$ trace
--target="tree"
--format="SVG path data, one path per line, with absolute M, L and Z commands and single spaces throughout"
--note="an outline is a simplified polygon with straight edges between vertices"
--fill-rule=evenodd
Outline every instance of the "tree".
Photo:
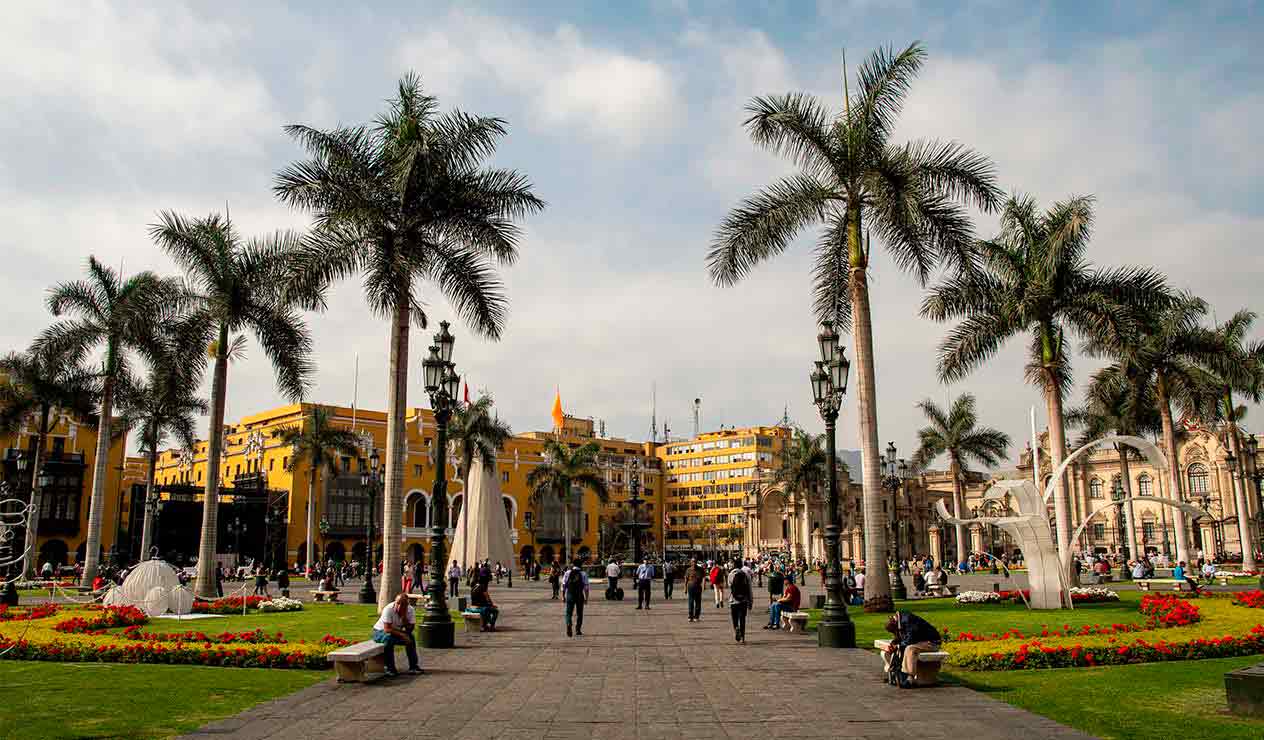
M 939 346 L 939 376 L 946 382 L 960 380 L 991 357 L 1013 336 L 1029 332 L 1027 381 L 1041 388 L 1047 407 L 1052 469 L 1059 467 L 1066 453 L 1063 399 L 1070 388 L 1072 375 L 1066 336 L 1068 331 L 1090 338 L 1106 334 L 1122 335 L 1136 330 L 1141 314 L 1158 308 L 1167 295 L 1162 275 L 1150 269 L 1135 267 L 1095 269 L 1086 260 L 1093 218 L 1092 197 L 1071 197 L 1041 214 L 1033 198 L 1016 195 L 1009 197 L 1001 212 L 1000 232 L 994 239 L 976 241 L 977 266 L 952 276 L 932 289 L 922 304 L 922 314 L 937 321 L 961 320 Z M 1069 548 L 1072 525 L 1068 486 L 1064 476 L 1054 496 L 1057 544 L 1063 553 Z
M 298 426 L 286 427 L 276 432 L 282 443 L 292 448 L 287 470 L 294 471 L 302 460 L 309 464 L 306 522 L 306 544 L 305 563 L 310 570 L 316 556 L 314 552 L 315 482 L 318 472 L 322 481 L 322 504 L 328 501 L 329 479 L 332 473 L 333 463 L 339 456 L 356 457 L 362 456 L 361 441 L 354 431 L 335 427 L 332 422 L 334 411 L 328 406 L 314 405 L 305 422 Z
M 1252 401 L 1258 403 L 1264 395 L 1264 342 L 1247 340 L 1247 336 L 1256 318 L 1255 312 L 1243 308 L 1213 330 L 1203 330 L 1199 336 L 1204 343 L 1215 350 L 1201 357 L 1201 365 L 1210 374 L 1218 397 L 1219 415 L 1225 422 L 1226 435 L 1230 450 L 1237 461 L 1232 474 L 1237 523 L 1243 558 L 1243 570 L 1254 571 L 1256 566 L 1245 487 L 1241 467 L 1244 463 L 1241 433 L 1236 421 L 1242 414 L 1235 405 L 1234 394 L 1244 394 Z
M 788 493 L 796 491 L 806 497 L 818 498 L 828 479 L 828 457 L 823 447 L 822 435 L 814 435 L 795 427 L 790 443 L 786 447 L 782 455 L 782 464 L 774 474 L 776 482 L 784 485 Z
M 1067 424 L 1083 428 L 1082 436 L 1074 442 L 1077 448 L 1111 434 L 1134 436 L 1157 433 L 1161 428 L 1158 407 L 1147 377 L 1130 372 L 1129 366 L 1114 364 L 1098 371 L 1093 375 L 1088 388 L 1085 405 L 1067 412 Z M 1133 504 L 1129 459 L 1135 455 L 1127 445 L 1116 443 L 1122 490 L 1126 503 L 1129 528 L 1125 536 L 1125 543 L 1131 547 L 1132 557 L 1139 558 L 1141 553 L 1135 540 L 1136 519 Z
M 209 404 L 196 394 L 206 366 L 206 349 L 209 338 L 209 328 L 199 315 L 179 317 L 155 327 L 156 335 L 150 339 L 151 349 L 146 358 L 146 375 L 143 381 L 126 383 L 119 391 L 125 426 L 140 429 L 140 451 L 147 456 L 146 488 L 140 559 L 148 560 L 154 533 L 153 511 L 158 499 L 155 484 L 156 465 L 160 449 L 169 434 L 174 436 L 184 448 L 191 449 L 195 442 L 196 417 L 209 413 Z
M 389 534 L 400 530 L 406 451 L 405 427 L 410 323 L 426 326 L 417 284 L 432 283 L 476 333 L 498 340 L 504 327 L 508 299 L 493 266 L 513 264 L 521 231 L 514 220 L 544 208 L 525 176 L 513 170 L 482 167 L 508 129 L 502 119 L 473 116 L 457 111 L 439 115 L 437 99 L 422 92 L 419 78 L 409 73 L 399 82 L 398 95 L 371 128 L 362 126 L 325 131 L 295 124 L 286 129 L 311 158 L 290 165 L 279 174 L 273 191 L 283 203 L 312 212 L 316 226 L 292 265 L 292 285 L 319 290 L 332 282 L 362 274 L 365 299 L 374 314 L 390 319 L 387 419 L 387 447 L 383 527 Z M 383 573 L 394 572 L 400 567 L 400 537 L 384 537 Z M 399 579 L 385 579 L 379 594 L 380 607 L 394 599 L 400 587 Z M 443 516 L 442 502 L 431 502 L 435 512 Z
M 897 54 L 889 49 L 875 51 L 859 70 L 857 99 L 853 105 L 844 79 L 844 110 L 836 115 L 810 95 L 799 93 L 755 98 L 748 104 L 745 128 L 756 144 L 796 163 L 800 173 L 777 181 L 738 205 L 718 228 L 707 259 L 712 281 L 729 286 L 747 275 L 756 265 L 785 251 L 796 234 L 816 223 L 824 227 L 814 250 L 815 312 L 819 320 L 851 325 L 857 369 L 857 406 L 862 449 L 867 609 L 891 609 L 883 520 L 872 325 L 868 281 L 872 252 L 865 229 L 875 229 L 897 266 L 925 284 L 934 270 L 945 263 L 961 267 L 968 258 L 971 228 L 964 204 L 992 211 L 1000 197 L 990 160 L 955 142 L 918 141 L 898 146 L 890 142 L 907 92 L 926 55 L 922 46 L 916 42 Z
M 965 511 L 963 483 L 971 462 L 977 462 L 989 467 L 994 467 L 1005 459 L 1010 440 L 1009 436 L 994 428 L 978 426 L 975 397 L 968 393 L 957 397 L 947 414 L 929 398 L 917 404 L 930 423 L 918 431 L 919 445 L 911 460 L 913 470 L 923 469 L 941 455 L 946 454 L 953 487 L 953 516 L 962 519 Z M 965 526 L 958 523 L 955 527 L 955 539 L 958 558 L 966 551 Z
M 604 479 L 597 471 L 597 457 L 601 448 L 593 441 L 573 449 L 553 439 L 545 441 L 544 452 L 545 462 L 532 470 L 526 478 L 534 506 L 540 511 L 545 497 L 555 496 L 562 504 L 565 562 L 569 563 L 571 558 L 570 503 L 576 492 L 579 492 L 579 502 L 582 510 L 582 490 L 587 489 L 593 492 L 602 503 L 609 501 L 609 493 Z
M 212 599 L 216 593 L 218 499 L 224 438 L 223 432 L 229 361 L 245 352 L 245 332 L 253 333 L 272 365 L 279 391 L 288 399 L 299 400 L 304 395 L 312 368 L 310 361 L 311 339 L 297 307 L 319 299 L 298 285 L 286 290 L 284 266 L 292 259 L 300 238 L 296 233 L 283 231 L 266 238 L 242 240 L 228 219 L 215 214 L 193 220 L 171 212 L 163 212 L 150 228 L 150 237 L 183 269 L 188 285 L 191 312 L 211 328 L 215 338 L 209 348 L 213 362 L 203 513 L 195 594 Z
M 1201 330 L 1200 323 L 1207 310 L 1207 303 L 1187 292 L 1174 295 L 1171 305 L 1143 316 L 1137 333 L 1126 335 L 1108 334 L 1094 338 L 1084 347 L 1089 355 L 1112 358 L 1121 371 L 1150 386 L 1159 417 L 1163 443 L 1166 450 L 1167 471 L 1172 497 L 1179 501 L 1185 500 L 1177 453 L 1177 439 L 1172 410 L 1174 400 L 1187 408 L 1192 404 L 1202 377 L 1197 363 L 1206 360 L 1215 352 L 1215 346 Z M 1188 533 L 1184 512 L 1178 508 L 1172 508 L 1178 561 L 1191 562 Z
M 54 352 L 87 353 L 99 347 L 104 349 L 100 378 L 99 420 L 93 472 L 82 584 L 89 584 L 96 578 L 99 567 L 101 533 L 116 387 L 118 380 L 129 372 L 131 351 L 148 351 L 154 327 L 179 306 L 180 287 L 178 281 L 160 278 L 147 270 L 126 278 L 90 256 L 87 279 L 61 283 L 50 289 L 47 304 L 54 317 L 70 314 L 76 317 L 53 324 L 36 340 L 36 346 Z
M 73 348 L 66 352 L 58 352 L 43 348 L 33 347 L 23 352 L 6 354 L 0 361 L 0 430 L 4 434 L 16 434 L 33 415 L 36 419 L 34 444 L 28 483 L 31 493 L 31 514 L 25 532 L 23 576 L 33 578 L 36 570 L 38 527 L 42 505 L 37 480 L 53 415 L 61 411 L 74 418 L 87 420 L 94 415 L 99 386 L 93 373 L 82 365 L 82 353 Z
M 486 471 L 494 475 L 497 454 L 512 435 L 511 427 L 492 413 L 493 401 L 490 395 L 483 394 L 474 402 L 460 406 L 453 412 L 448 429 L 448 440 L 459 455 L 463 485 L 463 499 L 461 510 L 463 533 L 462 538 L 466 551 L 462 553 L 461 568 L 468 568 L 468 514 L 471 495 L 469 484 L 471 469 L 476 458 L 481 459 Z

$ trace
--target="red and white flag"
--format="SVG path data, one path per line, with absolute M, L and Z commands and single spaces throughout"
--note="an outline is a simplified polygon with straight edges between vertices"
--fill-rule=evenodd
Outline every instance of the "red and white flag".
M 466 381 L 464 384 L 464 402 L 467 406 L 470 405 L 470 398 L 468 382 Z

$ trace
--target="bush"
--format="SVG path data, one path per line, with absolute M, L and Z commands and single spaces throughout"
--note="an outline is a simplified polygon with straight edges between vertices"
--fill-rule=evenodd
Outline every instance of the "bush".
M 1161 627 L 1172 627 L 1185 626 L 1201 621 L 1201 613 L 1198 607 L 1189 600 L 1167 595 L 1146 594 L 1141 601 L 1140 612 L 1149 617 L 1152 626 Z
M 279 596 L 269 601 L 263 601 L 258 606 L 259 611 L 264 612 L 289 612 L 302 610 L 303 607 L 302 602 L 294 599 Z
M 1264 590 L 1253 590 L 1255 591 L 1239 592 L 1234 594 L 1232 598 L 1235 605 L 1250 608 L 1264 608 Z

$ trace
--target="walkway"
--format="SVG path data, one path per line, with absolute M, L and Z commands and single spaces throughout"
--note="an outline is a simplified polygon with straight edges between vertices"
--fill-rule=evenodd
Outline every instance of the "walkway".
M 818 650 L 814 637 L 762 630 L 757 612 L 745 646 L 734 644 L 727 611 L 705 602 L 701 623 L 687 623 L 682 592 L 670 602 L 662 600 L 660 583 L 650 612 L 635 610 L 635 599 L 604 603 L 597 588 L 586 616 L 584 637 L 565 638 L 559 602 L 550 601 L 547 584 L 515 582 L 515 589 L 492 586 L 506 628 L 494 634 L 467 634 L 458 626 L 458 649 L 422 652 L 425 676 L 394 678 L 367 685 L 339 685 L 331 680 L 200 729 L 192 738 L 428 738 L 522 740 L 597 738 L 604 740 L 675 738 L 967 738 L 971 740 L 1087 737 L 1066 727 L 958 686 L 904 692 L 881 683 L 877 656 L 861 650 Z

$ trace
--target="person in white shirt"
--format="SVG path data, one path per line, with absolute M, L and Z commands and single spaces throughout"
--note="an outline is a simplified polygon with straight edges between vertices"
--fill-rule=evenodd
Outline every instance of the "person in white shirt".
M 410 665 L 408 673 L 415 675 L 421 673 L 414 634 L 415 620 L 415 610 L 411 605 L 406 593 L 400 593 L 393 602 L 385 607 L 373 627 L 372 637 L 374 641 L 384 645 L 384 662 L 387 676 L 397 675 L 394 651 L 395 645 L 404 645 Z
M 636 574 L 636 583 L 638 594 L 638 603 L 637 610 L 641 609 L 643 604 L 646 610 L 650 610 L 650 597 L 654 568 L 649 563 L 646 558 L 637 569 Z
M 608 580 L 607 599 L 613 598 L 618 586 L 618 581 L 621 574 L 621 567 L 615 560 L 611 560 L 606 568 L 606 575 Z
M 462 575 L 462 570 L 455 559 L 453 560 L 450 568 L 448 569 L 449 597 L 454 598 L 458 596 L 459 583 Z

